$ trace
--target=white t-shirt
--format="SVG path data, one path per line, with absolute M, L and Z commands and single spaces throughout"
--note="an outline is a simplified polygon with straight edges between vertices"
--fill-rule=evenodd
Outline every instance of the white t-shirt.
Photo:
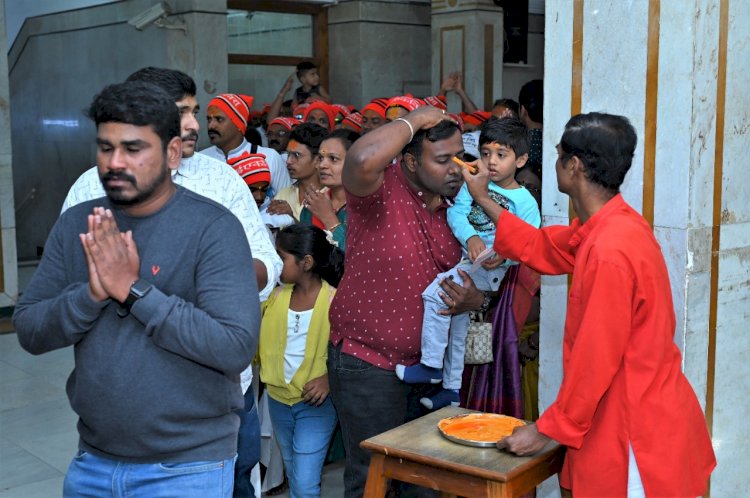
M 313 312 L 313 309 L 299 312 L 290 309 L 288 312 L 288 320 L 287 340 L 284 358 L 284 372 L 286 384 L 290 383 L 303 361 L 305 352 L 308 332 Z

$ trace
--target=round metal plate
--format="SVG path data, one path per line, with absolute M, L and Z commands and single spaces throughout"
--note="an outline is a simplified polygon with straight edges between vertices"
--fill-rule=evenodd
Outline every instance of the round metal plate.
M 446 433 L 441 426 L 446 423 L 449 423 L 454 420 L 458 420 L 468 416 L 485 415 L 491 418 L 515 418 L 502 415 L 492 414 L 462 414 L 440 420 L 437 427 L 442 436 L 451 441 L 460 444 L 468 446 L 487 448 L 491 448 L 496 446 L 496 441 L 481 441 L 462 438 L 452 435 Z

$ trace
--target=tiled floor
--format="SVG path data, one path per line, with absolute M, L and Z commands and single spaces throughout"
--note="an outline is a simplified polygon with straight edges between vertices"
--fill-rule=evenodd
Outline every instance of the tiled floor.
M 0 498 L 53 498 L 61 496 L 64 474 L 77 446 L 76 417 L 69 405 L 65 391 L 65 383 L 73 365 L 73 351 L 71 347 L 37 356 L 32 356 L 21 348 L 14 333 L 6 333 L 0 336 Z M 325 466 L 322 487 L 322 496 L 326 498 L 337 498 L 343 496 L 343 461 Z M 282 498 L 288 498 L 288 494 L 277 495 Z
M 65 383 L 73 365 L 73 349 L 56 351 L 40 356 L 33 356 L 21 349 L 14 333 L 0 334 L 0 462 L 0 498 L 48 498 L 61 496 L 64 473 L 77 446 L 76 417 L 69 405 L 65 391 Z

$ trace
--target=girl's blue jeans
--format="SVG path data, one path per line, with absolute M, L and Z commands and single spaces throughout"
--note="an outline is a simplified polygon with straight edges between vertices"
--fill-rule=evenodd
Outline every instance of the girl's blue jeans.
M 322 471 L 329 444 L 338 419 L 330 395 L 320 407 L 299 402 L 291 406 L 277 401 L 269 396 L 269 411 L 275 435 L 281 451 L 290 486 L 290 498 L 319 497 Z

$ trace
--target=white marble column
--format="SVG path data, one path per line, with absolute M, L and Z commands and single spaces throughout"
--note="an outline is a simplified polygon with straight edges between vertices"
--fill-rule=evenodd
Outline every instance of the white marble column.
M 568 198 L 557 191 L 554 171 L 556 143 L 571 112 L 601 111 L 628 116 L 640 137 L 634 163 L 622 189 L 624 197 L 652 223 L 669 268 L 677 322 L 675 341 L 684 353 L 683 368 L 704 407 L 719 463 L 710 483 L 711 496 L 744 496 L 750 459 L 746 422 L 750 409 L 750 375 L 748 322 L 750 315 L 750 175 L 745 153 L 750 149 L 750 96 L 746 87 L 750 72 L 750 3 L 738 0 L 640 0 L 629 2 L 580 0 L 546 2 L 543 218 L 546 225 L 569 223 Z M 544 278 L 542 288 L 540 410 L 553 403 L 561 378 L 561 339 L 566 306 L 567 282 L 564 277 Z M 539 496 L 557 496 L 556 483 L 547 482 Z
M 7 51 L 5 29 L 5 0 L 0 0 L 0 258 L 2 265 L 0 269 L 0 307 L 14 306 L 18 293 L 15 217 L 11 144 L 10 106 Z

